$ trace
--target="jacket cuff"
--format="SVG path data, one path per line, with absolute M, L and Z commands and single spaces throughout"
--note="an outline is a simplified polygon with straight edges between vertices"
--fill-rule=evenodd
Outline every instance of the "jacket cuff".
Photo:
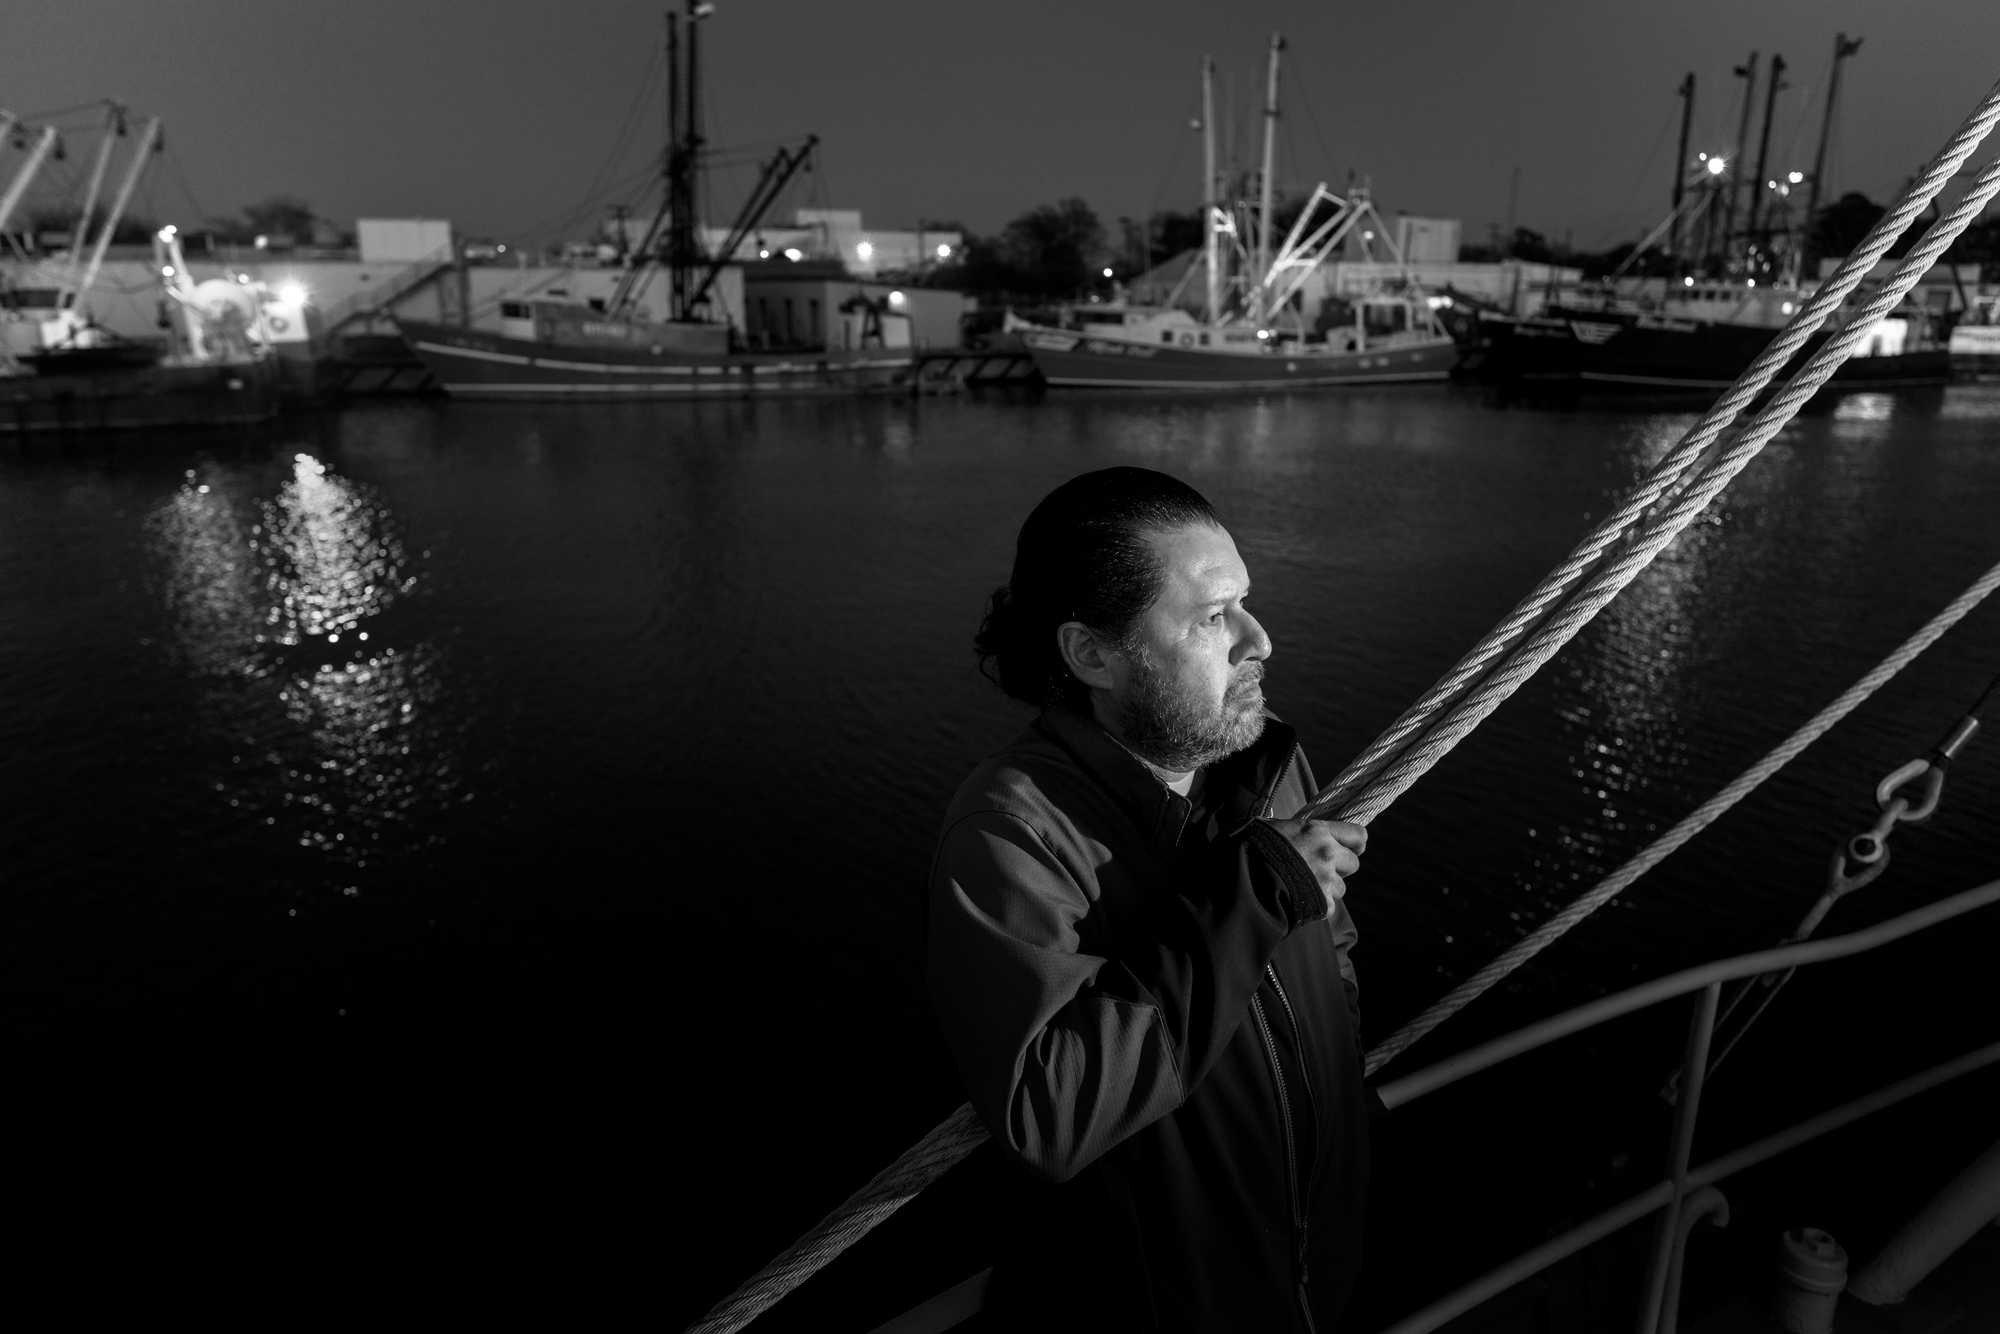
M 1288 839 L 1273 826 L 1262 820 L 1253 820 L 1248 830 L 1247 844 L 1267 867 L 1276 872 L 1290 929 L 1295 931 L 1302 925 L 1325 918 L 1330 910 L 1329 902 L 1315 875 Z

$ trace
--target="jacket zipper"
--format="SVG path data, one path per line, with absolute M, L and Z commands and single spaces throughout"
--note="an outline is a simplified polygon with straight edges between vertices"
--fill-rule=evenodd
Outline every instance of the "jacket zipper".
M 1294 1124 L 1279 1053 L 1260 998 L 1253 993 L 1251 1004 L 1270 1064 L 1277 1089 L 1283 1135 L 1292 1218 L 1296 1238 L 1297 1298 L 1308 1332 L 1316 1329 L 1308 1298 L 1308 1224 L 1304 1216 Z M 1267 962 L 1265 971 L 1292 1027 L 1293 1034 L 1303 1054 L 1303 1042 L 1295 1014 L 1272 966 Z M 1298 1077 L 1309 1108 L 1314 1105 L 1312 1092 L 1302 1064 Z
M 1262 818 L 1269 818 L 1274 808 L 1276 789 L 1297 763 L 1302 751 L 1302 745 L 1295 741 L 1284 765 L 1280 767 L 1262 796 L 1259 805 L 1259 813 Z

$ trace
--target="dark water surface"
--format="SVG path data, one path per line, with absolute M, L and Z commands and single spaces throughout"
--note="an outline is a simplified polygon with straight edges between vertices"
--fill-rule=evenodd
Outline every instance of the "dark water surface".
M 1329 777 L 1496 622 L 1693 420 L 1693 414 L 1504 409 L 1443 389 L 1223 401 L 1077 398 L 555 407 L 383 403 L 250 435 L 131 440 L 0 453 L 0 946 L 7 1048 L 48 1125 L 50 1175 L 89 1169 L 124 1203 L 117 1226 L 158 1239 L 188 1198 L 226 1206 L 225 1245 L 331 1267 L 357 1285 L 404 1272 L 500 1300 L 527 1289 L 685 1324 L 960 1101 L 934 1049 L 920 990 L 921 891 L 938 814 L 965 769 L 1025 721 L 976 671 L 967 641 L 1029 507 L 1068 475 L 1119 462 L 1170 469 L 1209 494 L 1240 543 L 1276 650 L 1265 688 Z M 1598 622 L 1381 818 L 1353 897 L 1369 1036 L 1377 1040 L 1737 775 L 2000 558 L 2000 391 L 1963 385 L 1929 401 L 1863 397 L 1792 424 Z M 1594 993 L 1782 937 L 1820 890 L 1830 850 L 1870 822 L 1875 781 L 1932 746 L 2000 668 L 2000 607 L 1984 607 L 1747 803 L 1408 1059 L 1414 1063 Z M 1896 838 L 1893 870 L 1828 924 L 1844 929 L 2000 875 L 2000 736 L 1989 730 L 1955 765 L 1937 818 Z M 1862 989 L 1907 998 L 1944 983 L 1922 962 Z M 1943 1002 L 1990 1041 L 1993 1010 L 1946 991 Z M 1654 1065 L 1678 1058 L 1676 1009 Z

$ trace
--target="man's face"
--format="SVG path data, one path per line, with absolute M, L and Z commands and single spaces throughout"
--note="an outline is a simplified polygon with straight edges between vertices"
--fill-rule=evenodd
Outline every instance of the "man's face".
M 1114 667 L 1117 680 L 1110 691 L 1108 724 L 1138 754 L 1163 769 L 1186 773 L 1251 745 L 1263 732 L 1262 662 L 1271 654 L 1271 640 L 1243 604 L 1250 591 L 1249 574 L 1229 534 L 1219 527 L 1198 523 L 1152 534 L 1149 539 L 1165 573 L 1161 592 L 1136 624 Z

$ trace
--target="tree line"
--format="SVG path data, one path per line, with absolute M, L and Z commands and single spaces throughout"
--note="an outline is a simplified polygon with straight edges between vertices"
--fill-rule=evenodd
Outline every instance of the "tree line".
M 320 237 L 335 245 L 352 245 L 352 235 L 321 219 L 308 202 L 282 194 L 244 207 L 238 215 L 211 217 L 199 225 L 180 228 L 183 245 L 195 252 L 209 244 L 254 246 L 260 237 L 277 246 L 315 244 Z M 28 233 L 40 249 L 94 242 L 107 217 L 104 207 L 93 208 L 77 235 L 78 219 L 76 213 L 45 206 L 28 212 Z M 160 228 L 160 220 L 127 211 L 112 230 L 112 245 L 146 245 Z
M 1619 271 L 1650 276 L 1692 271 L 1718 277 L 1723 275 L 1719 258 L 1690 261 L 1658 245 L 1636 255 L 1637 242 L 1623 242 L 1602 251 L 1579 250 L 1557 242 L 1538 231 L 1522 227 L 1505 236 L 1497 234 L 1486 243 L 1462 246 L 1461 260 L 1488 261 L 1508 258 L 1580 268 L 1588 279 Z M 1840 259 L 1850 254 L 1888 209 L 1860 192 L 1848 192 L 1817 211 L 1803 239 L 1807 250 L 1818 258 Z M 2000 215 L 1972 223 L 1939 261 L 1956 265 L 1978 264 L 1984 281 L 2000 281 Z M 1899 259 L 1916 243 L 1932 215 L 1922 218 L 1890 247 L 1888 256 Z

